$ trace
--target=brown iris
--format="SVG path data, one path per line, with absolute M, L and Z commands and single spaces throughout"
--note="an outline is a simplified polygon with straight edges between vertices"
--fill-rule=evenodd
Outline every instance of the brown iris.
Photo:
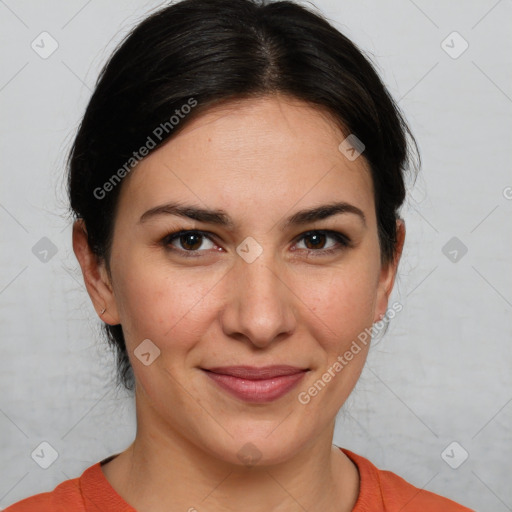
M 186 249 L 191 250 L 197 250 L 201 246 L 202 240 L 203 235 L 194 233 L 188 233 L 180 236 L 180 242 L 182 246 Z M 195 243 L 194 241 L 195 238 Z
M 319 234 L 310 234 L 304 237 L 304 241 L 307 248 L 310 249 L 316 249 L 324 245 L 325 243 L 326 234 L 321 233 Z M 309 247 L 308 244 L 307 240 L 314 240 L 313 243 L 312 247 Z

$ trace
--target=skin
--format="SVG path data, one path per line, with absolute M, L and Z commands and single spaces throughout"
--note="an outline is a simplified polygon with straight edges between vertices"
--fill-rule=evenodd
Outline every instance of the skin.
M 353 389 L 362 370 L 369 346 L 364 347 L 306 406 L 298 402 L 298 394 L 314 384 L 360 334 L 386 312 L 405 236 L 404 221 L 397 221 L 398 237 L 395 260 L 381 266 L 372 181 L 364 156 L 350 162 L 337 148 L 345 136 L 330 117 L 319 109 L 282 95 L 229 103 L 200 115 L 167 143 L 142 160 L 122 184 L 113 237 L 110 270 L 91 253 L 81 220 L 74 223 L 73 244 L 90 297 L 103 322 L 122 325 L 136 380 L 137 433 L 133 444 L 101 469 L 114 489 L 139 512 L 184 510 L 233 511 L 351 511 L 360 492 L 357 467 L 332 443 L 336 415 Z M 272 403 L 250 404 L 226 394 L 199 368 L 239 364 L 258 366 L 288 364 L 310 369 L 298 387 Z M 143 212 L 171 201 L 224 210 L 236 222 L 233 229 L 163 213 L 140 222 Z M 363 210 L 367 225 L 354 213 L 342 213 L 307 225 L 281 229 L 283 220 L 298 210 L 343 200 Z M 212 234 L 184 245 L 177 238 L 168 249 L 162 241 L 170 232 L 198 229 Z M 250 235 L 264 250 L 256 260 L 248 264 L 235 250 Z M 149 339 L 162 351 L 147 367 L 133 353 L 144 339 Z M 316 241 L 302 235 L 307 231 L 328 229 L 340 232 L 352 240 L 351 247 L 344 247 L 329 236 Z M 254 444 L 262 458 L 250 468 L 236 456 L 247 442 Z M 341 249 L 329 255 L 320 251 L 337 246 Z M 191 246 L 199 256 L 182 256 Z

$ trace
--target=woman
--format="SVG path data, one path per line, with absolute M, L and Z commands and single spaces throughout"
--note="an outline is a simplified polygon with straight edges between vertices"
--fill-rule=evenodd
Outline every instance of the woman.
M 390 319 L 394 306 L 388 304 L 405 238 L 405 225 L 398 213 L 405 196 L 404 175 L 409 160 L 408 127 L 373 68 L 353 44 L 318 15 L 287 1 L 260 5 L 252 0 L 185 0 L 151 15 L 126 38 L 103 70 L 80 127 L 69 160 L 69 196 L 74 215 L 73 244 L 92 301 L 119 356 L 119 378 L 128 389 L 136 388 L 137 435 L 128 449 L 93 465 L 78 478 L 63 482 L 53 492 L 35 495 L 9 507 L 7 511 L 226 511 L 462 511 L 470 509 L 411 485 L 395 474 L 377 469 L 369 460 L 332 444 L 336 415 L 358 380 L 370 345 L 367 333 L 374 323 Z

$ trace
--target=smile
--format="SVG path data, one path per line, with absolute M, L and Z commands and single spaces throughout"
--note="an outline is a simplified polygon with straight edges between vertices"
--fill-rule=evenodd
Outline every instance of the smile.
M 232 367 L 219 371 L 219 369 L 211 370 L 202 369 L 205 374 L 221 389 L 241 400 L 254 403 L 267 403 L 278 399 L 290 392 L 304 377 L 308 370 L 303 370 L 299 368 L 287 367 L 270 367 L 259 369 L 255 369 L 247 367 Z

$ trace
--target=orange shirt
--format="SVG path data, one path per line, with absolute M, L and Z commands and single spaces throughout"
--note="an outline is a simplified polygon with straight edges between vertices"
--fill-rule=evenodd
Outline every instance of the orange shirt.
M 360 477 L 360 487 L 358 499 L 352 512 L 475 512 L 470 509 L 433 493 L 416 488 L 392 472 L 377 469 L 370 461 L 345 449 L 340 448 L 357 466 Z M 100 466 L 115 456 L 111 456 L 87 468 L 80 477 L 64 481 L 52 491 L 35 495 L 22 500 L 6 508 L 4 512 L 136 512 L 113 488 L 105 477 Z

